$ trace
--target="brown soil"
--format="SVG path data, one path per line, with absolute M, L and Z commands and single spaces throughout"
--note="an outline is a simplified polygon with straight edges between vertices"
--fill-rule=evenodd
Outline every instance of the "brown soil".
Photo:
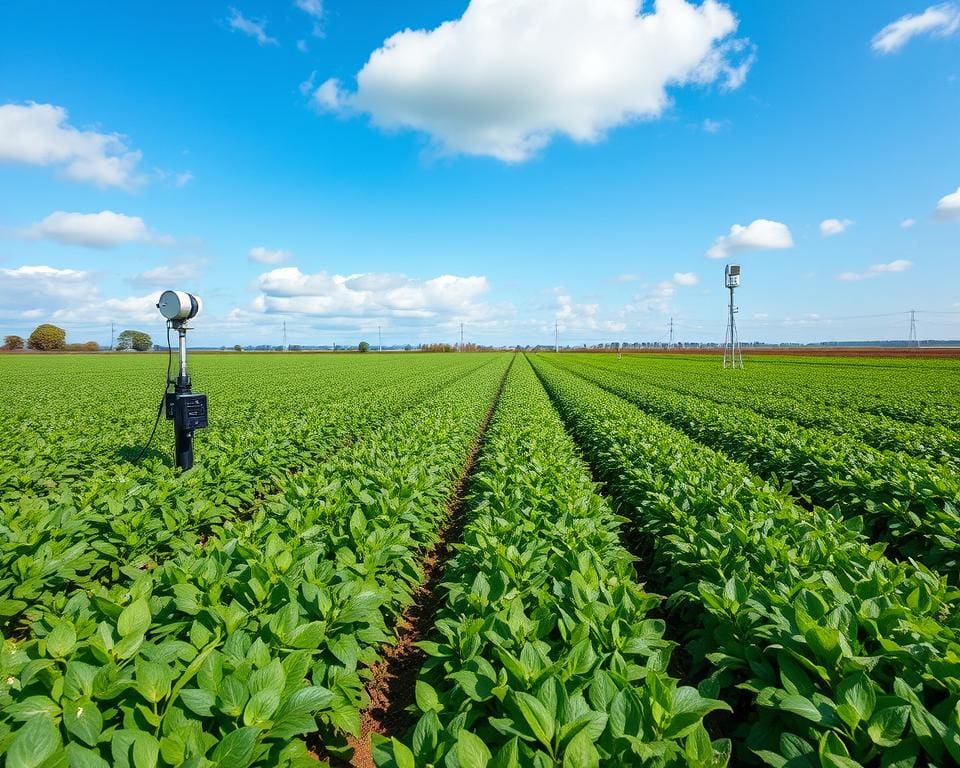
M 426 656 L 415 644 L 428 636 L 443 598 L 438 589 L 444 575 L 447 563 L 453 555 L 453 545 L 460 540 L 465 522 L 466 491 L 484 442 L 485 435 L 497 406 L 513 361 L 511 361 L 478 431 L 447 505 L 447 520 L 440 533 L 437 544 L 425 557 L 422 565 L 424 580 L 413 595 L 413 602 L 398 620 L 395 629 L 397 642 L 384 648 L 381 660 L 371 667 L 372 677 L 365 687 L 371 703 L 361 714 L 361 734 L 359 739 L 348 737 L 348 745 L 354 750 L 349 764 L 331 759 L 331 765 L 358 768 L 374 768 L 370 736 L 374 733 L 386 736 L 401 735 L 412 725 L 412 715 L 405 710 L 413 704 L 416 677 Z

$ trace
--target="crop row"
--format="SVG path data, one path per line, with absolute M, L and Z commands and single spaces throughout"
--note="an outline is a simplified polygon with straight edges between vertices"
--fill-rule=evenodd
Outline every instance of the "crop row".
M 695 377 L 691 371 L 664 366 L 650 367 L 631 365 L 628 375 L 644 377 L 648 382 L 685 394 L 727 405 L 747 408 L 764 416 L 791 420 L 803 426 L 820 428 L 833 433 L 845 435 L 881 450 L 900 451 L 925 460 L 950 462 L 955 470 L 960 464 L 960 433 L 939 425 L 909 424 L 886 416 L 827 405 L 811 397 L 798 398 L 771 393 L 769 377 L 754 375 L 753 369 L 749 378 L 722 378 L 723 371 L 698 371 Z M 605 369 L 624 372 L 624 367 L 611 361 L 599 362 L 594 365 Z
M 393 359 L 390 365 L 377 361 L 362 368 L 357 357 L 333 367 L 316 358 L 302 358 L 279 373 L 245 365 L 237 371 L 218 369 L 210 372 L 211 428 L 198 433 L 197 445 L 205 460 L 194 474 L 204 476 L 207 493 L 223 504 L 238 506 L 261 491 L 276 472 L 308 465 L 315 460 L 314 447 L 319 441 L 323 450 L 327 423 L 350 424 L 338 413 L 341 400 L 388 387 L 408 388 L 412 380 L 423 379 L 426 383 L 467 373 L 486 360 L 454 365 L 435 359 L 419 360 L 416 379 Z M 162 370 L 151 368 L 149 380 L 139 365 L 128 371 L 127 381 L 119 381 L 118 371 L 104 367 L 110 360 L 95 359 L 103 371 L 111 370 L 116 391 L 91 403 L 83 385 L 91 382 L 60 382 L 72 395 L 56 404 L 19 395 L 24 402 L 6 404 L 5 419 L 20 426 L 0 442 L 0 502 L 58 494 L 66 487 L 82 501 L 100 496 L 114 482 L 180 478 L 167 459 L 170 427 L 162 419 L 159 434 L 140 467 L 130 463 L 148 437 L 156 412 Z M 48 378 L 34 387 L 30 394 L 57 389 Z M 154 367 L 160 365 L 160 358 L 153 358 Z M 87 361 L 65 361 L 69 365 Z M 291 370 L 300 378 L 291 379 Z
M 618 397 L 537 357 L 534 365 L 567 424 L 625 516 L 630 518 L 647 550 L 652 575 L 670 596 L 671 618 L 690 627 L 691 674 L 702 674 L 701 694 L 731 702 L 738 726 L 733 733 L 738 743 L 772 766 L 909 766 L 925 762 L 939 765 L 960 760 L 960 660 L 958 596 L 941 577 L 921 566 L 890 561 L 834 510 L 799 507 L 787 492 L 763 482 L 739 464 L 695 442 Z
M 433 396 L 297 477 L 282 496 L 257 508 L 250 518 L 215 529 L 207 540 L 125 583 L 72 596 L 58 616 L 48 611 L 25 642 L 6 638 L 0 658 L 0 749 L 10 768 L 61 760 L 83 766 L 184 766 L 315 765 L 301 736 L 321 730 L 321 744 L 332 751 L 347 733 L 357 733 L 364 697 L 362 670 L 377 658 L 379 645 L 390 640 L 388 629 L 421 577 L 420 560 L 435 539 L 450 494 L 508 362 L 503 358 Z
M 444 578 L 445 600 L 439 612 L 433 639 L 420 644 L 428 655 L 416 684 L 417 723 L 404 742 L 383 740 L 374 748 L 378 765 L 385 767 L 441 765 L 518 767 L 523 766 L 726 765 L 729 741 L 712 742 L 703 725 L 704 715 L 726 706 L 681 685 L 666 672 L 674 644 L 664 639 L 664 622 L 649 615 L 661 599 L 646 593 L 635 581 L 633 557 L 619 544 L 619 520 L 599 494 L 528 362 L 518 360 L 511 371 L 487 436 L 471 489 L 468 525 Z
M 916 558 L 956 580 L 960 571 L 960 541 L 955 534 L 960 527 L 960 477 L 946 466 L 932 464 L 900 454 L 878 451 L 857 441 L 818 429 L 802 428 L 790 421 L 766 418 L 746 409 L 706 402 L 701 398 L 686 396 L 581 363 L 565 363 L 564 367 L 620 396 L 702 442 L 748 464 L 756 473 L 790 482 L 796 490 L 822 506 L 839 505 L 845 516 L 861 516 L 870 536 L 891 543 L 897 556 Z
M 21 619 L 35 619 L 37 610 L 66 603 L 65 587 L 113 583 L 125 573 L 133 575 L 178 551 L 188 551 L 216 525 L 228 525 L 271 498 L 281 495 L 302 468 L 315 464 L 339 447 L 356 439 L 393 414 L 465 373 L 458 367 L 438 367 L 421 381 L 369 387 L 328 407 L 328 414 L 317 418 L 311 431 L 299 426 L 295 434 L 279 424 L 260 441 L 271 440 L 269 446 L 232 441 L 230 449 L 204 446 L 204 464 L 184 477 L 172 471 L 150 476 L 148 468 L 111 477 L 106 469 L 81 492 L 66 482 L 57 493 L 41 498 L 26 496 L 0 503 L 0 618 L 9 625 Z

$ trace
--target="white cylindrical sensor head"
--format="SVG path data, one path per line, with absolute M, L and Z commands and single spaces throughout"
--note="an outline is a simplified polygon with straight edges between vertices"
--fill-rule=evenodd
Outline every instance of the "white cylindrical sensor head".
M 157 307 L 164 318 L 173 321 L 183 321 L 195 318 L 203 306 L 200 298 L 184 291 L 167 290 L 162 293 L 158 302 Z

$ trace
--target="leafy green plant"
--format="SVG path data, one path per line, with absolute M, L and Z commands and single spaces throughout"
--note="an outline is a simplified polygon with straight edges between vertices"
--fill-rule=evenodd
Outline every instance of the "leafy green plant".
M 955 534 L 960 527 L 960 478 L 950 466 L 933 464 L 901 454 L 877 451 L 858 441 L 818 429 L 804 428 L 786 420 L 765 418 L 747 409 L 712 403 L 701 398 L 683 395 L 618 374 L 612 375 L 581 362 L 564 365 L 571 371 L 626 399 L 646 411 L 704 443 L 748 464 L 758 474 L 789 482 L 797 492 L 824 506 L 837 505 L 848 517 L 861 516 L 870 536 L 889 542 L 895 556 L 914 557 L 950 576 L 955 583 L 960 581 L 960 541 Z
M 421 577 L 419 561 L 435 539 L 451 491 L 509 359 L 501 356 L 494 365 L 483 366 L 299 475 L 276 498 L 268 499 L 243 519 L 229 519 L 209 530 L 208 537 L 149 569 L 125 568 L 114 583 L 78 591 L 42 611 L 27 638 L 6 637 L 0 657 L 0 751 L 9 765 L 36 740 L 39 716 L 51 760 L 71 760 L 92 765 L 304 765 L 311 761 L 302 736 L 319 731 L 329 751 L 343 744 L 345 733 L 359 734 L 364 678 Z
M 428 656 L 415 687 L 419 719 L 407 740 L 379 740 L 375 754 L 380 766 L 429 765 L 511 766 L 670 765 L 725 766 L 730 743 L 710 740 L 703 719 L 711 712 L 730 707 L 672 679 L 667 670 L 674 644 L 664 638 L 664 622 L 649 615 L 661 599 L 644 592 L 635 581 L 633 558 L 619 545 L 619 520 L 601 497 L 526 360 L 518 361 L 511 371 L 485 442 L 478 470 L 471 485 L 469 523 L 445 578 L 446 600 L 437 619 L 435 638 L 420 644 Z
M 86 478 L 63 477 L 49 487 L 8 484 L 0 494 L 0 529 L 6 536 L 0 543 L 0 627 L 35 620 L 42 609 L 64 603 L 64 586 L 88 588 L 109 584 L 182 551 L 190 550 L 217 525 L 248 517 L 252 511 L 278 496 L 300 473 L 427 394 L 491 362 L 489 357 L 466 366 L 434 364 L 421 371 L 422 379 L 410 382 L 399 369 L 390 369 L 391 376 L 363 382 L 351 381 L 348 370 L 343 370 L 335 408 L 327 401 L 308 409 L 297 419 L 279 419 L 281 408 L 289 410 L 290 401 L 280 398 L 271 409 L 264 406 L 262 432 L 251 438 L 252 427 L 246 420 L 213 427 L 211 440 L 202 448 L 204 459 L 198 470 L 183 476 L 173 470 L 158 470 L 156 463 L 144 467 L 112 466 Z M 40 479 L 44 472 L 42 464 L 29 475 Z
M 629 516 L 651 550 L 652 575 L 669 595 L 674 617 L 689 617 L 689 648 L 701 672 L 700 693 L 732 702 L 739 726 L 735 734 L 738 743 L 772 765 L 911 765 L 924 758 L 936 764 L 960 758 L 957 726 L 960 709 L 960 617 L 957 611 L 958 594 L 943 578 L 917 564 L 892 562 L 864 537 L 856 521 L 846 521 L 833 509 L 799 507 L 786 489 L 770 486 L 721 454 L 701 446 L 619 398 L 536 357 L 534 365 L 569 426 L 625 515 Z

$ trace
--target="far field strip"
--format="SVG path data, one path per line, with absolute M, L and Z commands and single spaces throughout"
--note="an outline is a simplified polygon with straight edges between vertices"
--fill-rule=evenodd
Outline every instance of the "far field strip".
M 728 701 L 735 711 L 727 733 L 735 739 L 734 764 L 743 764 L 753 751 L 773 766 L 836 754 L 835 765 L 878 763 L 882 755 L 922 755 L 934 764 L 960 760 L 960 744 L 951 736 L 960 725 L 960 680 L 957 651 L 960 634 L 959 594 L 939 575 L 921 566 L 889 560 L 835 510 L 801 507 L 786 490 L 767 483 L 727 457 L 702 445 L 612 393 L 554 364 L 554 356 L 536 355 L 531 360 L 551 398 L 621 514 L 632 521 L 650 555 L 652 584 L 668 595 L 669 621 L 689 630 L 688 648 L 701 693 Z
M 770 392 L 858 412 L 882 415 L 911 424 L 921 423 L 933 426 L 944 426 L 960 432 L 960 403 L 943 395 L 960 390 L 960 368 L 956 360 L 910 359 L 893 359 L 795 358 L 785 357 L 751 357 L 751 372 L 748 378 L 757 377 L 766 380 Z M 714 368 L 714 361 L 700 361 L 710 368 Z M 734 381 L 725 385 L 736 389 L 739 385 Z
M 722 762 L 730 751 L 728 741 L 712 742 L 703 725 L 704 716 L 725 706 L 683 686 L 667 672 L 673 644 L 664 639 L 664 623 L 649 616 L 661 599 L 645 592 L 636 581 L 633 558 L 619 543 L 620 520 L 602 497 L 525 356 L 518 359 L 508 378 L 470 486 L 468 520 L 444 582 L 446 593 L 433 634 L 422 645 L 428 656 L 416 682 L 416 725 L 408 734 L 376 741 L 377 766 L 434 765 L 515 765 L 616 766 L 641 763 L 655 754 L 670 762 L 687 758 L 707 766 L 716 754 Z
M 822 506 L 838 506 L 844 517 L 859 517 L 870 538 L 888 543 L 893 556 L 915 558 L 960 583 L 960 541 L 955 533 L 960 529 L 960 477 L 948 467 L 935 465 L 900 454 L 878 451 L 854 440 L 815 429 L 800 427 L 788 421 L 765 418 L 746 409 L 706 402 L 700 398 L 682 395 L 623 375 L 596 369 L 588 363 L 559 360 L 554 364 L 626 400 L 699 441 L 749 465 L 758 475 L 789 482 L 793 491 Z
M 917 359 L 886 359 L 826 357 L 804 357 L 751 355 L 747 350 L 749 370 L 744 377 L 727 377 L 717 384 L 719 389 L 737 393 L 754 382 L 763 382 L 765 393 L 794 400 L 800 403 L 817 403 L 826 407 L 843 409 L 858 413 L 877 415 L 912 425 L 920 424 L 960 432 L 960 404 L 944 397 L 945 393 L 960 390 L 960 368 L 955 360 Z M 716 381 L 718 359 L 711 355 L 632 354 L 625 349 L 618 364 L 631 370 L 675 368 L 689 378 L 705 377 Z M 609 354 L 584 353 L 576 357 L 609 358 Z
M 280 420 L 262 436 L 263 446 L 216 437 L 202 449 L 207 451 L 203 465 L 184 476 L 173 470 L 152 475 L 150 466 L 124 474 L 115 468 L 94 473 L 87 483 L 63 481 L 60 491 L 42 499 L 23 495 L 11 502 L 0 502 L 0 527 L 6 535 L 0 546 L 0 619 L 11 628 L 19 620 L 31 621 L 46 605 L 63 600 L 73 589 L 115 583 L 125 573 L 130 577 L 179 552 L 192 552 L 217 526 L 229 526 L 249 516 L 265 504 L 282 499 L 299 474 L 412 407 L 491 362 L 492 357 L 465 365 L 459 361 L 436 365 L 415 382 L 390 377 L 382 384 L 377 376 L 368 384 L 357 382 L 359 391 L 347 397 L 350 381 L 346 379 L 338 400 L 325 405 L 323 415 L 311 410 L 317 419 L 290 432 Z M 230 451 L 221 447 L 229 441 Z M 211 443 L 221 445 L 219 453 Z
M 97 729 L 108 737 L 70 745 L 90 760 L 137 748 L 144 755 L 164 750 L 165 762 L 176 764 L 204 754 L 214 761 L 279 765 L 309 758 L 302 736 L 320 729 L 320 741 L 328 751 L 345 746 L 346 734 L 359 735 L 365 671 L 391 639 L 388 629 L 410 602 L 421 579 L 422 556 L 435 545 L 450 497 L 475 437 L 510 360 L 505 354 L 416 405 L 298 477 L 285 496 L 258 509 L 251 518 L 214 531 L 201 549 L 178 555 L 126 583 L 76 596 L 70 602 L 33 624 L 33 636 L 17 645 L 3 667 L 25 699 L 50 701 L 53 708 L 99 715 Z M 65 688 L 58 680 L 71 667 L 99 671 Z M 56 674 L 34 674 L 40 664 Z M 40 710 L 34 718 L 53 717 Z
M 876 449 L 904 453 L 921 460 L 935 464 L 949 462 L 951 471 L 960 471 L 960 433 L 945 427 L 900 421 L 887 416 L 828 405 L 817 400 L 815 395 L 802 399 L 770 392 L 771 379 L 757 376 L 757 372 L 751 368 L 748 379 L 713 366 L 711 370 L 672 367 L 662 364 L 655 367 L 639 365 L 633 359 L 624 365 L 622 360 L 584 358 L 591 366 L 619 375 L 638 377 L 651 384 L 683 394 L 708 399 L 717 403 L 751 410 L 763 416 L 791 421 L 801 426 L 821 429 L 858 440 Z

